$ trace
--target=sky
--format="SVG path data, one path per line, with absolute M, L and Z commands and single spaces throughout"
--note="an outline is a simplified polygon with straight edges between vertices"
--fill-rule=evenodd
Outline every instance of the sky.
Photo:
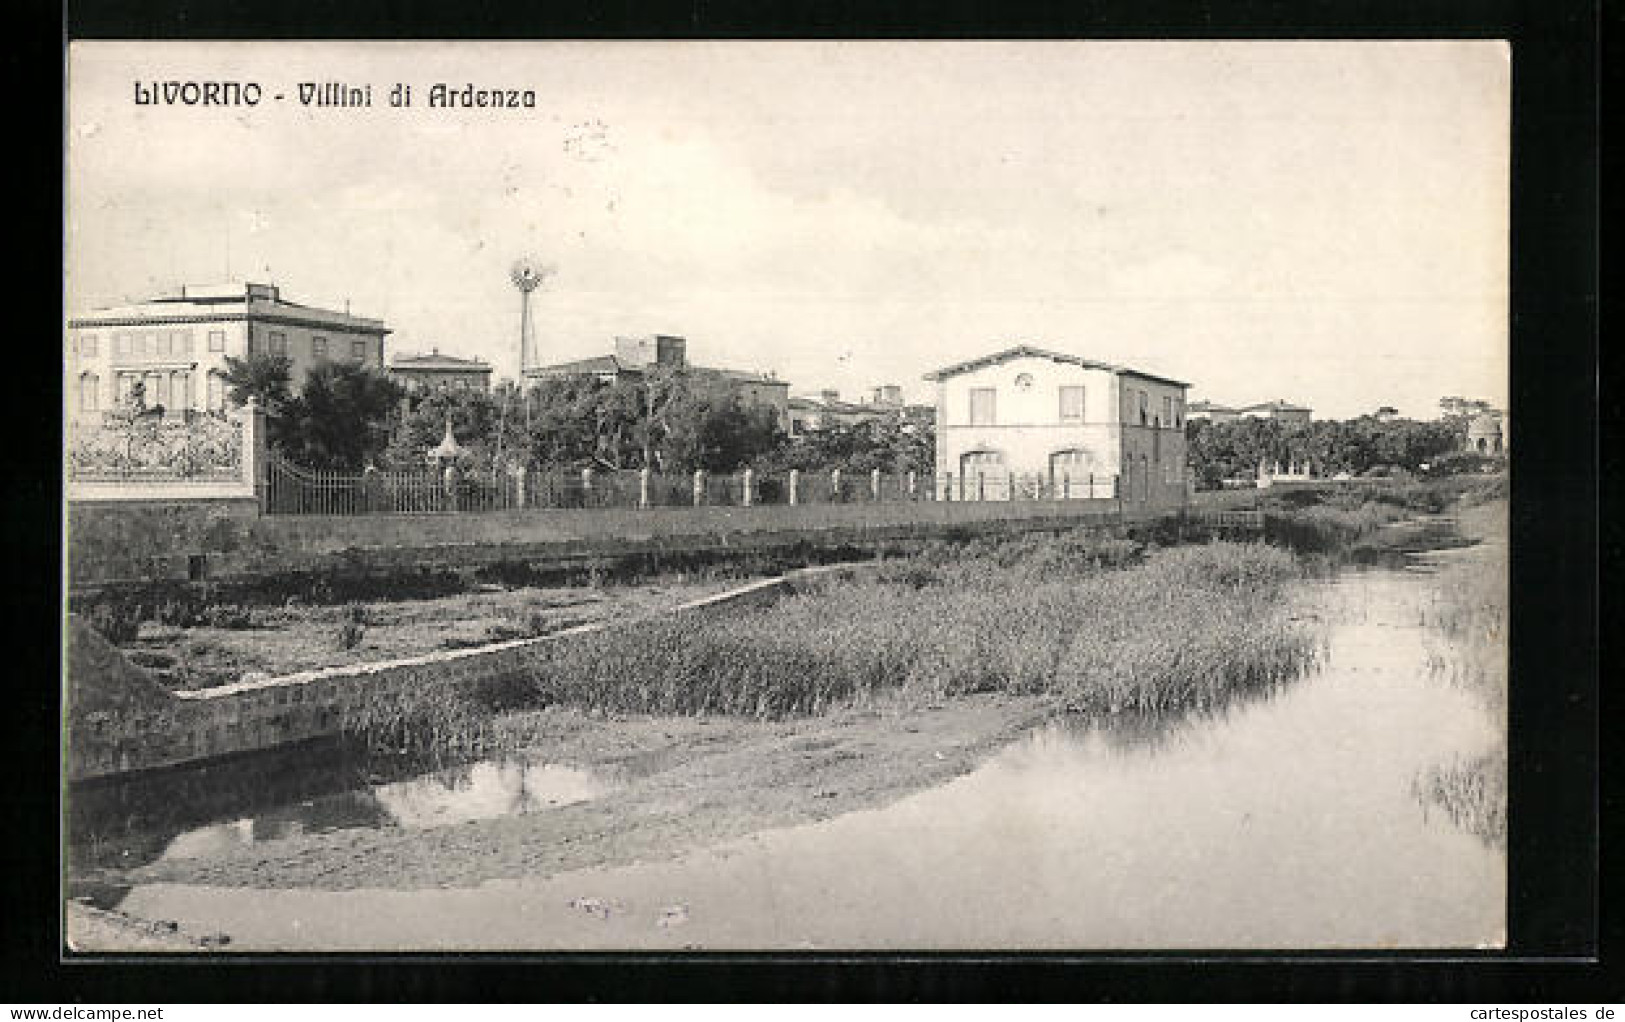
M 1419 42 L 915 42 L 169 43 L 75 42 L 70 49 L 65 284 L 70 315 L 199 284 L 274 282 L 288 299 L 385 319 L 391 351 L 439 351 L 491 361 L 500 377 L 517 373 L 520 303 L 508 270 L 522 256 L 556 269 L 531 301 L 542 363 L 607 354 L 617 333 L 685 335 L 693 363 L 776 372 L 797 395 L 834 387 L 849 399 L 891 382 L 915 400 L 933 399 L 924 372 L 1023 342 L 1190 381 L 1192 398 L 1239 405 L 1282 397 L 1338 419 L 1392 406 L 1407 416 L 1434 417 L 1445 394 L 1507 403 L 1509 52 L 1502 42 Z M 135 104 L 135 81 L 257 81 L 265 97 L 253 108 Z M 431 110 L 427 93 L 435 83 L 534 91 L 534 109 Z M 372 85 L 370 108 L 304 108 L 296 96 L 300 81 Z M 392 83 L 412 85 L 411 107 L 387 105 Z

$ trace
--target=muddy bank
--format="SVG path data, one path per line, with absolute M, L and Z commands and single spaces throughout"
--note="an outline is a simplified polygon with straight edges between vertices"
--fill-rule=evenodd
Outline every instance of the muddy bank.
M 160 882 L 253 887 L 341 889 L 363 887 L 413 888 L 467 886 L 494 879 L 535 878 L 575 869 L 669 859 L 687 851 L 761 830 L 809 822 L 883 805 L 969 772 L 997 751 L 1056 712 L 1050 699 L 986 694 L 920 706 L 897 701 L 778 723 L 725 719 L 646 717 L 596 719 L 576 711 L 552 710 L 515 715 L 503 721 L 556 763 L 598 772 L 616 782 L 598 798 L 540 812 L 420 829 L 393 827 L 299 834 L 252 844 L 209 858 L 163 860 L 132 870 L 102 870 L 76 879 L 114 885 Z
M 66 942 L 70 950 L 77 952 L 128 951 L 190 953 L 218 950 L 229 944 L 229 937 L 217 934 L 199 936 L 188 933 L 172 922 L 140 919 L 123 913 L 107 911 L 76 902 L 69 902 L 66 907 Z

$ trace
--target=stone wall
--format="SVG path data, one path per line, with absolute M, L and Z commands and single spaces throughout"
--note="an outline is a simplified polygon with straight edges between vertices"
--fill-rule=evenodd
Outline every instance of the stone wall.
M 68 622 L 68 780 L 80 781 L 202 761 L 222 756 L 266 750 L 339 733 L 347 716 L 368 703 L 408 691 L 489 683 L 524 675 L 531 666 L 547 658 L 555 644 L 598 631 L 606 625 L 594 623 L 536 638 L 513 640 L 477 648 L 440 651 L 409 658 L 296 673 L 196 691 L 166 692 L 75 615 Z M 777 578 L 757 581 L 677 607 L 673 613 L 700 614 L 771 600 L 816 574 L 855 569 L 837 566 L 802 570 Z
M 253 501 L 127 502 L 71 502 L 68 511 L 69 583 L 74 589 L 145 580 L 247 579 L 297 571 L 388 571 L 408 567 L 471 567 L 503 560 L 547 561 L 657 553 L 766 548 L 804 543 L 833 545 L 925 536 L 951 529 L 1006 525 L 1033 529 L 1119 522 L 1119 502 L 1099 499 L 1062 501 L 922 502 L 530 510 L 463 515 L 259 516 Z M 1129 508 L 1130 517 L 1150 517 L 1155 507 Z

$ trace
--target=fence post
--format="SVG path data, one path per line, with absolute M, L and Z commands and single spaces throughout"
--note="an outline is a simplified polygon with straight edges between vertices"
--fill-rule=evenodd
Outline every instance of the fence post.
M 882 475 L 879 468 L 874 468 L 871 473 L 871 491 L 873 501 L 879 502 L 881 498 Z
M 649 486 L 650 482 L 650 472 L 649 467 L 645 466 L 639 470 L 639 508 L 646 508 L 650 506 Z
M 742 505 L 748 507 L 752 505 L 753 501 L 752 484 L 753 486 L 753 471 L 748 467 L 742 472 Z
M 458 512 L 458 495 L 457 488 L 460 476 L 455 464 L 447 465 L 444 474 L 444 485 L 446 501 L 446 510 L 453 512 Z
M 581 470 L 582 498 L 582 507 L 592 506 L 591 498 L 593 486 L 593 469 L 590 467 L 586 467 Z
M 705 487 L 705 474 L 703 469 L 696 469 L 693 475 L 692 492 L 693 506 L 700 506 L 704 503 Z
M 526 507 L 526 483 L 528 474 L 524 467 L 510 464 L 508 473 L 513 483 L 515 504 L 518 508 L 522 509 Z
M 251 396 L 245 406 L 242 414 L 241 451 L 243 480 L 259 503 L 261 514 L 265 513 L 269 473 L 264 410 L 256 398 Z
M 911 470 L 907 474 L 907 492 L 909 500 L 915 500 L 917 493 L 917 479 L 916 472 Z
M 798 502 L 799 469 L 792 469 L 789 471 L 788 486 L 788 505 L 795 506 Z
M 839 468 L 831 469 L 831 502 L 839 502 L 841 499 L 841 471 Z

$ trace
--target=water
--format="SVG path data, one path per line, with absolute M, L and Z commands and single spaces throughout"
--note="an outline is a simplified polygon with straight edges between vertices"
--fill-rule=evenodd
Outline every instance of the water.
M 233 949 L 852 948 L 1422 948 L 1496 946 L 1504 942 L 1505 852 L 1419 799 L 1413 782 L 1424 770 L 1500 748 L 1505 729 L 1473 696 L 1426 671 L 1429 636 L 1419 624 L 1426 579 L 1418 573 L 1374 568 L 1311 587 L 1304 611 L 1329 623 L 1330 651 L 1321 669 L 1269 697 L 1182 721 L 1053 724 L 1038 730 L 965 777 L 883 808 L 749 837 L 671 860 L 446 890 L 247 890 L 152 884 L 129 891 L 119 908 L 139 916 L 176 920 L 189 931 L 230 933 Z M 492 779 L 479 800 L 430 795 L 377 800 L 394 819 L 431 822 L 438 813 L 509 810 L 514 784 Z M 208 843 L 253 839 L 257 820 L 226 822 L 215 837 L 191 837 L 184 853 L 209 854 Z
M 76 873 L 93 873 L 99 868 L 131 868 L 152 862 L 220 856 L 244 845 L 345 829 L 391 827 L 419 829 L 547 810 L 598 798 L 615 787 L 619 779 L 551 762 L 538 752 L 432 769 L 421 758 L 368 755 L 362 750 L 333 742 L 181 772 L 161 774 L 128 783 L 94 785 L 76 790 L 70 798 L 70 861 Z M 72 891 L 102 908 L 122 908 L 128 887 L 90 884 Z

